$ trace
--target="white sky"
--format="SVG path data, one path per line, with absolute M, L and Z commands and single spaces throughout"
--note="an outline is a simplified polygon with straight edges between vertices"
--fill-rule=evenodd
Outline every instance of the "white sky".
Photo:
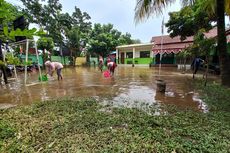
M 168 12 L 176 11 L 180 11 L 180 4 L 179 0 L 174 4 L 170 6 L 165 10 L 164 15 L 158 17 L 152 16 L 145 22 L 135 25 L 134 19 L 136 0 L 60 0 L 63 7 L 63 11 L 70 14 L 74 11 L 74 7 L 76 6 L 81 9 L 82 12 L 87 12 L 91 17 L 91 21 L 93 24 L 96 23 L 106 24 L 110 23 L 114 25 L 114 28 L 122 32 L 123 34 L 127 32 L 131 34 L 133 39 L 140 39 L 144 43 L 150 42 L 152 36 L 156 36 L 161 35 L 161 25 L 163 17 L 165 22 L 169 19 Z M 22 6 L 19 0 L 5 0 L 13 4 Z M 167 31 L 165 28 L 164 32 L 167 33 Z M 228 22 L 230 21 L 225 21 Z
M 67 0 L 60 0 L 63 6 L 63 10 L 66 12 L 71 12 L 74 10 L 74 6 L 78 7 L 83 11 L 87 12 L 91 17 L 92 24 L 93 23 L 99 23 L 104 24 L 111 23 L 115 26 L 113 27 L 123 33 L 127 32 L 131 34 L 133 39 L 139 39 L 144 43 L 150 42 L 152 36 L 161 35 L 161 25 L 163 17 L 163 15 L 160 17 L 152 17 L 145 21 L 147 22 L 140 23 L 136 25 L 134 21 L 134 16 L 135 12 L 134 11 L 136 3 L 136 0 Z M 170 7 L 170 11 L 175 11 L 180 9 L 180 3 L 178 2 Z M 165 19 L 163 20 L 167 21 L 169 17 L 167 12 L 164 13 Z M 168 30 L 164 30 L 165 32 Z

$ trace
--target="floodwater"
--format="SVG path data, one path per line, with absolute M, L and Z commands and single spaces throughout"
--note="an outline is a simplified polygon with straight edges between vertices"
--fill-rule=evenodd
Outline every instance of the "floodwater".
M 158 107 L 162 104 L 174 104 L 182 108 L 187 108 L 187 107 L 205 112 L 208 110 L 204 102 L 199 97 L 199 95 L 191 86 L 192 81 L 191 74 L 183 74 L 175 68 L 162 68 L 159 76 L 159 72 L 158 68 L 140 67 L 126 67 L 118 66 L 115 72 L 114 76 L 106 79 L 101 72 L 96 68 L 93 67 L 89 68 L 82 67 L 70 68 L 64 68 L 62 72 L 63 74 L 63 80 L 58 81 L 55 74 L 53 78 L 49 78 L 49 81 L 42 83 L 38 81 L 38 73 L 29 73 L 27 84 L 24 84 L 24 75 L 20 74 L 18 80 L 10 80 L 8 85 L 1 84 L 0 89 L 0 108 L 5 108 L 19 105 L 30 104 L 34 102 L 44 101 L 61 97 L 65 97 L 69 96 L 74 97 L 92 97 L 96 98 L 104 104 L 108 104 L 117 107 L 141 107 L 145 105 Z M 166 92 L 162 93 L 156 92 L 156 80 L 160 78 L 166 82 Z

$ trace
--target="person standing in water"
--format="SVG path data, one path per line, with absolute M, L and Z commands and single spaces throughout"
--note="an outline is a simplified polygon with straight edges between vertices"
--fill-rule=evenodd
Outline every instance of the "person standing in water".
M 51 76 L 53 76 L 54 71 L 56 70 L 58 78 L 58 80 L 63 79 L 61 72 L 61 71 L 63 67 L 63 65 L 61 63 L 57 62 L 46 61 L 45 63 L 46 69 L 46 75 L 49 74 Z
M 100 71 L 102 72 L 104 63 L 103 58 L 102 56 L 99 56 L 99 62 L 98 66 Z
M 202 58 L 196 57 L 195 57 L 191 65 L 191 66 L 193 70 L 193 78 L 194 80 L 194 76 L 197 72 L 202 63 L 204 63 L 204 60 L 200 59 Z

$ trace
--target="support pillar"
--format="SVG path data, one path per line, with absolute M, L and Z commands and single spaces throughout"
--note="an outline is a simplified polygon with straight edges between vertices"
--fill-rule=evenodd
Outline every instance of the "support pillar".
M 118 49 L 116 49 L 116 63 L 119 64 L 119 56 Z
M 136 66 L 134 65 L 135 61 L 135 46 L 133 49 L 133 58 L 132 67 Z

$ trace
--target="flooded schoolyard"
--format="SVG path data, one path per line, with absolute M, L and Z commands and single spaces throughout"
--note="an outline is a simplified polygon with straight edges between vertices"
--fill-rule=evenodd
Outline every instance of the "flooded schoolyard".
M 190 74 L 183 74 L 175 68 L 162 68 L 159 76 L 159 72 L 158 68 L 140 67 L 125 67 L 119 66 L 116 70 L 114 76 L 106 79 L 101 72 L 96 68 L 92 67 L 88 68 L 84 67 L 66 68 L 63 69 L 63 75 L 64 79 L 62 81 L 58 81 L 55 74 L 53 78 L 49 78 L 49 81 L 42 83 L 38 81 L 38 73 L 29 73 L 27 84 L 24 86 L 24 74 L 19 75 L 19 80 L 10 80 L 8 85 L 2 84 L 0 88 L 0 107 L 3 108 L 20 105 L 29 104 L 36 102 L 65 97 L 94 97 L 104 104 L 107 104 L 115 106 L 128 107 L 140 107 L 144 105 L 153 106 L 157 107 L 162 104 L 174 104 L 182 108 L 186 108 L 188 107 L 196 110 L 207 111 L 207 107 L 203 101 L 199 98 L 199 94 L 193 89 L 191 85 L 193 82 Z M 166 92 L 162 93 L 156 92 L 156 79 L 163 79 L 166 83 Z

